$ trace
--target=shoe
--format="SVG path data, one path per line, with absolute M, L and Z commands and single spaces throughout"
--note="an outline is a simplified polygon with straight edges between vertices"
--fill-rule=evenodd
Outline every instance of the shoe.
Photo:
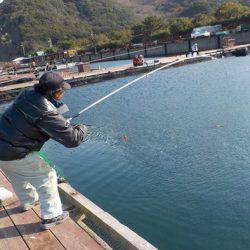
M 3 187 L 0 187 L 0 203 L 1 203 L 8 200 L 9 199 L 13 197 L 13 193 Z
M 39 201 L 35 201 L 34 203 L 30 204 L 26 204 L 22 206 L 21 207 L 21 211 L 24 212 L 25 212 L 31 209 L 39 204 Z
M 55 218 L 42 220 L 41 227 L 43 230 L 47 230 L 54 226 L 62 223 L 68 218 L 69 218 L 69 213 L 66 211 L 62 211 L 64 212 L 60 215 L 56 217 Z

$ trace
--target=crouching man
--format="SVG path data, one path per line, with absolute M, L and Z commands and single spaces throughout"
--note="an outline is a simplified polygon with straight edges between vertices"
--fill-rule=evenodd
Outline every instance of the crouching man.
M 59 102 L 62 97 L 64 90 L 70 89 L 70 85 L 59 75 L 52 72 L 48 72 L 43 75 L 33 89 L 23 91 L 0 118 L 0 167 L 10 180 L 15 191 L 21 203 L 21 209 L 25 211 L 29 210 L 40 201 L 41 213 L 42 221 L 41 225 L 42 229 L 48 229 L 57 224 L 63 223 L 69 216 L 68 212 L 62 210 L 62 206 L 57 187 L 57 176 L 55 171 L 43 158 L 39 152 L 45 142 L 51 138 L 69 148 L 76 147 L 84 140 L 87 134 L 87 129 L 85 125 L 71 126 L 59 112 L 57 107 Z

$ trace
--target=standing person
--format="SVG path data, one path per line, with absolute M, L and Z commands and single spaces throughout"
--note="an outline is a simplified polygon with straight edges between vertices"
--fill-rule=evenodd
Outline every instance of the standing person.
M 45 67 L 45 71 L 50 71 L 50 65 L 47 61 L 46 63 Z
M 192 57 L 196 51 L 197 56 L 198 54 L 199 56 L 198 44 L 196 43 L 192 45 Z
M 68 212 L 62 210 L 62 206 L 57 187 L 57 176 L 55 170 L 51 168 L 49 163 L 39 152 L 45 142 L 51 138 L 69 148 L 76 147 L 86 139 L 87 129 L 85 125 L 71 126 L 63 116 L 59 112 L 57 108 L 62 97 L 64 90 L 70 89 L 70 85 L 58 74 L 52 72 L 48 72 L 43 74 L 39 81 L 39 83 L 35 85 L 33 89 L 24 90 L 17 98 L 13 104 L 4 112 L 0 119 L 0 167 L 10 180 L 17 195 L 21 203 L 21 208 L 24 212 L 30 209 L 40 201 L 42 222 L 41 225 L 42 229 L 48 229 L 66 220 L 69 216 Z

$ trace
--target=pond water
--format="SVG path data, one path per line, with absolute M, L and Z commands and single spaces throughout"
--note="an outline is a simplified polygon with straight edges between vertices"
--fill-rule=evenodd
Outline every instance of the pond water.
M 250 57 L 229 58 L 180 67 L 161 71 L 122 91 L 98 106 L 88 111 L 75 122 L 83 122 L 89 125 L 91 133 L 87 141 L 76 149 L 68 149 L 50 140 L 43 149 L 47 156 L 56 164 L 58 169 L 75 188 L 126 225 L 160 249 L 208 249 L 228 250 L 243 249 L 250 249 L 250 76 Z M 76 88 L 65 94 L 64 99 L 73 114 L 118 87 L 138 76 L 134 76 Z

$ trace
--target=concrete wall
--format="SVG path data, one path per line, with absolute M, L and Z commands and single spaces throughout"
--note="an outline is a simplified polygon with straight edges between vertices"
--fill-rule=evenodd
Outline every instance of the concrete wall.
M 206 50 L 217 49 L 219 45 L 218 42 L 218 38 L 216 37 L 209 37 L 205 38 L 199 38 L 192 40 L 190 40 L 191 44 L 191 46 L 195 43 L 197 43 L 199 47 L 199 50 Z
M 250 32 L 243 32 L 241 33 L 231 34 L 226 37 L 230 37 L 236 40 L 236 44 L 239 45 L 250 43 Z M 225 37 L 224 35 L 223 37 Z
M 250 43 L 250 32 L 241 32 L 243 33 L 232 34 L 225 36 L 218 37 L 214 36 L 215 37 L 199 38 L 195 39 L 174 41 L 159 45 L 139 48 L 127 50 L 128 49 L 121 49 L 116 51 L 112 51 L 105 53 L 101 53 L 89 55 L 77 56 L 72 60 L 85 62 L 99 60 L 103 58 L 108 58 L 108 60 L 112 60 L 131 59 L 136 55 L 141 54 L 147 57 L 154 57 L 171 55 L 182 54 L 187 52 L 194 43 L 198 43 L 199 49 L 202 50 L 208 50 L 215 49 L 219 48 L 219 47 L 222 42 L 223 37 L 230 37 L 236 39 L 236 45 L 238 45 Z M 3 47 L 0 46 L 0 59 L 3 61 L 7 61 L 14 57 L 18 56 L 15 50 L 16 49 Z
M 167 43 L 167 54 L 171 55 L 172 54 L 179 54 L 186 53 L 189 49 L 189 44 L 187 40 L 180 40 L 182 41 L 170 42 L 172 43 Z

